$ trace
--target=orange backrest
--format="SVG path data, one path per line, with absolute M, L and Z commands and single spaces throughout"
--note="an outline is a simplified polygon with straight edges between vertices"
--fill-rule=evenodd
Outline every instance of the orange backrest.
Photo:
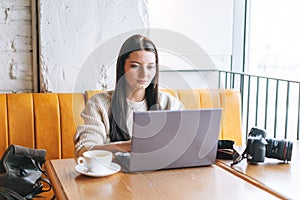
M 28 93 L 22 94 L 7 94 L 7 118 L 8 124 L 7 122 L 8 128 L 8 144 L 16 144 L 33 148 L 35 147 L 34 122 L 34 116 L 33 99 L 32 94 Z
M 85 101 L 95 94 L 102 91 L 98 90 L 96 91 L 89 91 L 85 92 L 85 99 L 83 94 L 79 93 L 68 93 L 64 94 L 54 93 L 35 93 L 13 94 L 0 94 L 0 156 L 4 152 L 8 145 L 13 144 L 25 146 L 33 148 L 47 149 L 47 159 L 51 159 L 70 158 L 74 157 L 74 149 L 73 138 L 78 124 L 83 124 L 80 114 L 85 106 Z M 242 145 L 242 136 L 241 131 L 242 127 L 241 116 L 241 105 L 240 94 L 238 91 L 226 89 L 208 90 L 195 89 L 191 90 L 171 90 L 165 89 L 160 91 L 166 92 L 180 99 L 187 109 L 206 108 L 223 108 L 220 136 L 220 139 L 230 139 L 235 141 L 237 145 Z
M 7 114 L 7 107 L 6 94 L 0 94 L 0 129 L 0 157 L 2 154 L 2 152 L 4 152 L 8 145 L 8 131 Z
M 241 108 L 241 99 L 240 92 L 235 90 L 229 89 L 185 89 L 160 89 L 161 92 L 165 92 L 180 99 L 180 100 L 184 105 L 186 109 L 209 108 L 222 108 L 222 112 L 221 125 L 219 139 L 227 139 L 234 140 L 236 145 L 242 145 L 242 131 Z M 85 91 L 86 99 L 87 100 L 92 96 L 97 93 L 103 91 L 99 90 Z
M 80 113 L 81 113 L 85 106 L 85 102 L 83 94 L 77 93 L 73 93 L 75 94 L 58 94 L 60 107 L 61 127 L 61 142 L 62 158 L 67 158 L 74 157 L 74 146 L 73 141 L 76 130 L 77 125 L 83 124 L 84 123 L 82 118 L 80 117 Z
M 79 93 L 62 94 L 48 93 L 26 93 L 22 94 L 4 94 L 0 95 L 0 108 L 1 112 L 0 117 L 2 123 L 0 126 L 1 134 L 0 151 L 1 155 L 10 144 L 20 145 L 32 148 L 47 149 L 47 159 L 52 159 L 69 158 L 74 157 L 74 150 L 73 139 L 77 125 L 83 123 L 80 114 L 85 105 L 84 95 Z
M 88 90 L 90 91 L 85 91 L 85 99 L 86 101 L 92 97 L 94 95 L 100 92 L 103 92 L 103 90 Z

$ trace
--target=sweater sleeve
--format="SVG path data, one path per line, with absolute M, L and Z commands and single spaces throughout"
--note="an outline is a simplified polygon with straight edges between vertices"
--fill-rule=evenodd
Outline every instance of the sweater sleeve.
M 109 122 L 108 111 L 110 107 L 110 101 L 102 94 L 95 96 L 88 100 L 85 108 L 81 114 L 81 116 L 84 120 L 84 124 L 77 127 L 76 133 L 74 137 L 75 149 L 75 155 L 77 156 L 83 151 L 95 145 L 101 145 L 107 142 L 107 136 L 109 132 Z
M 165 110 L 184 110 L 185 108 L 181 101 L 177 98 L 172 96 L 169 94 L 164 92 L 160 92 L 159 95 L 159 100 L 161 108 Z

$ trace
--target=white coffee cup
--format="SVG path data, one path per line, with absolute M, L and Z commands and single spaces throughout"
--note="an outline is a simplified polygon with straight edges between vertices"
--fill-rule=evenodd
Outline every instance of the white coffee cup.
M 97 173 L 101 172 L 105 170 L 111 165 L 112 161 L 112 152 L 104 150 L 91 150 L 83 153 L 83 156 L 79 157 L 78 158 L 77 162 L 79 163 L 77 164 L 84 166 L 87 170 L 88 172 Z

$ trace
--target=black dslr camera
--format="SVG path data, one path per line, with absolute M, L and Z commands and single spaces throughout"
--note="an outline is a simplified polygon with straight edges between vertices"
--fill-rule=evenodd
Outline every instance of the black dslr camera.
M 232 164 L 236 164 L 240 162 L 243 158 L 247 158 L 248 161 L 252 163 L 264 162 L 265 157 L 270 158 L 274 158 L 285 161 L 291 161 L 293 144 L 292 142 L 286 140 L 270 139 L 266 139 L 266 134 L 265 130 L 260 129 L 256 128 L 252 128 L 249 133 L 247 142 L 247 146 L 243 154 L 242 155 L 240 160 Z

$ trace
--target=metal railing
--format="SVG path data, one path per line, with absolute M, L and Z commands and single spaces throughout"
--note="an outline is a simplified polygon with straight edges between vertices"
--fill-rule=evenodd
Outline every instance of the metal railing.
M 253 126 L 266 129 L 268 134 L 267 136 L 270 137 L 294 140 L 299 140 L 300 124 L 300 82 L 296 81 L 274 78 L 243 73 L 228 71 L 216 70 L 219 77 L 218 88 L 230 88 L 239 90 L 241 93 L 242 112 L 243 124 L 243 131 L 247 134 L 249 130 Z
M 272 137 L 280 139 L 299 140 L 300 134 L 300 81 L 287 80 L 263 76 L 253 75 L 245 73 L 220 70 L 194 70 L 162 70 L 162 72 L 169 73 L 175 72 L 182 74 L 201 73 L 205 77 L 212 77 L 214 83 L 218 78 L 218 83 L 215 83 L 216 87 L 220 88 L 240 90 L 241 96 L 241 104 L 242 110 L 241 110 L 243 126 L 243 136 L 247 137 L 249 132 L 252 127 L 256 127 L 266 129 L 267 133 L 267 137 L 271 138 Z

